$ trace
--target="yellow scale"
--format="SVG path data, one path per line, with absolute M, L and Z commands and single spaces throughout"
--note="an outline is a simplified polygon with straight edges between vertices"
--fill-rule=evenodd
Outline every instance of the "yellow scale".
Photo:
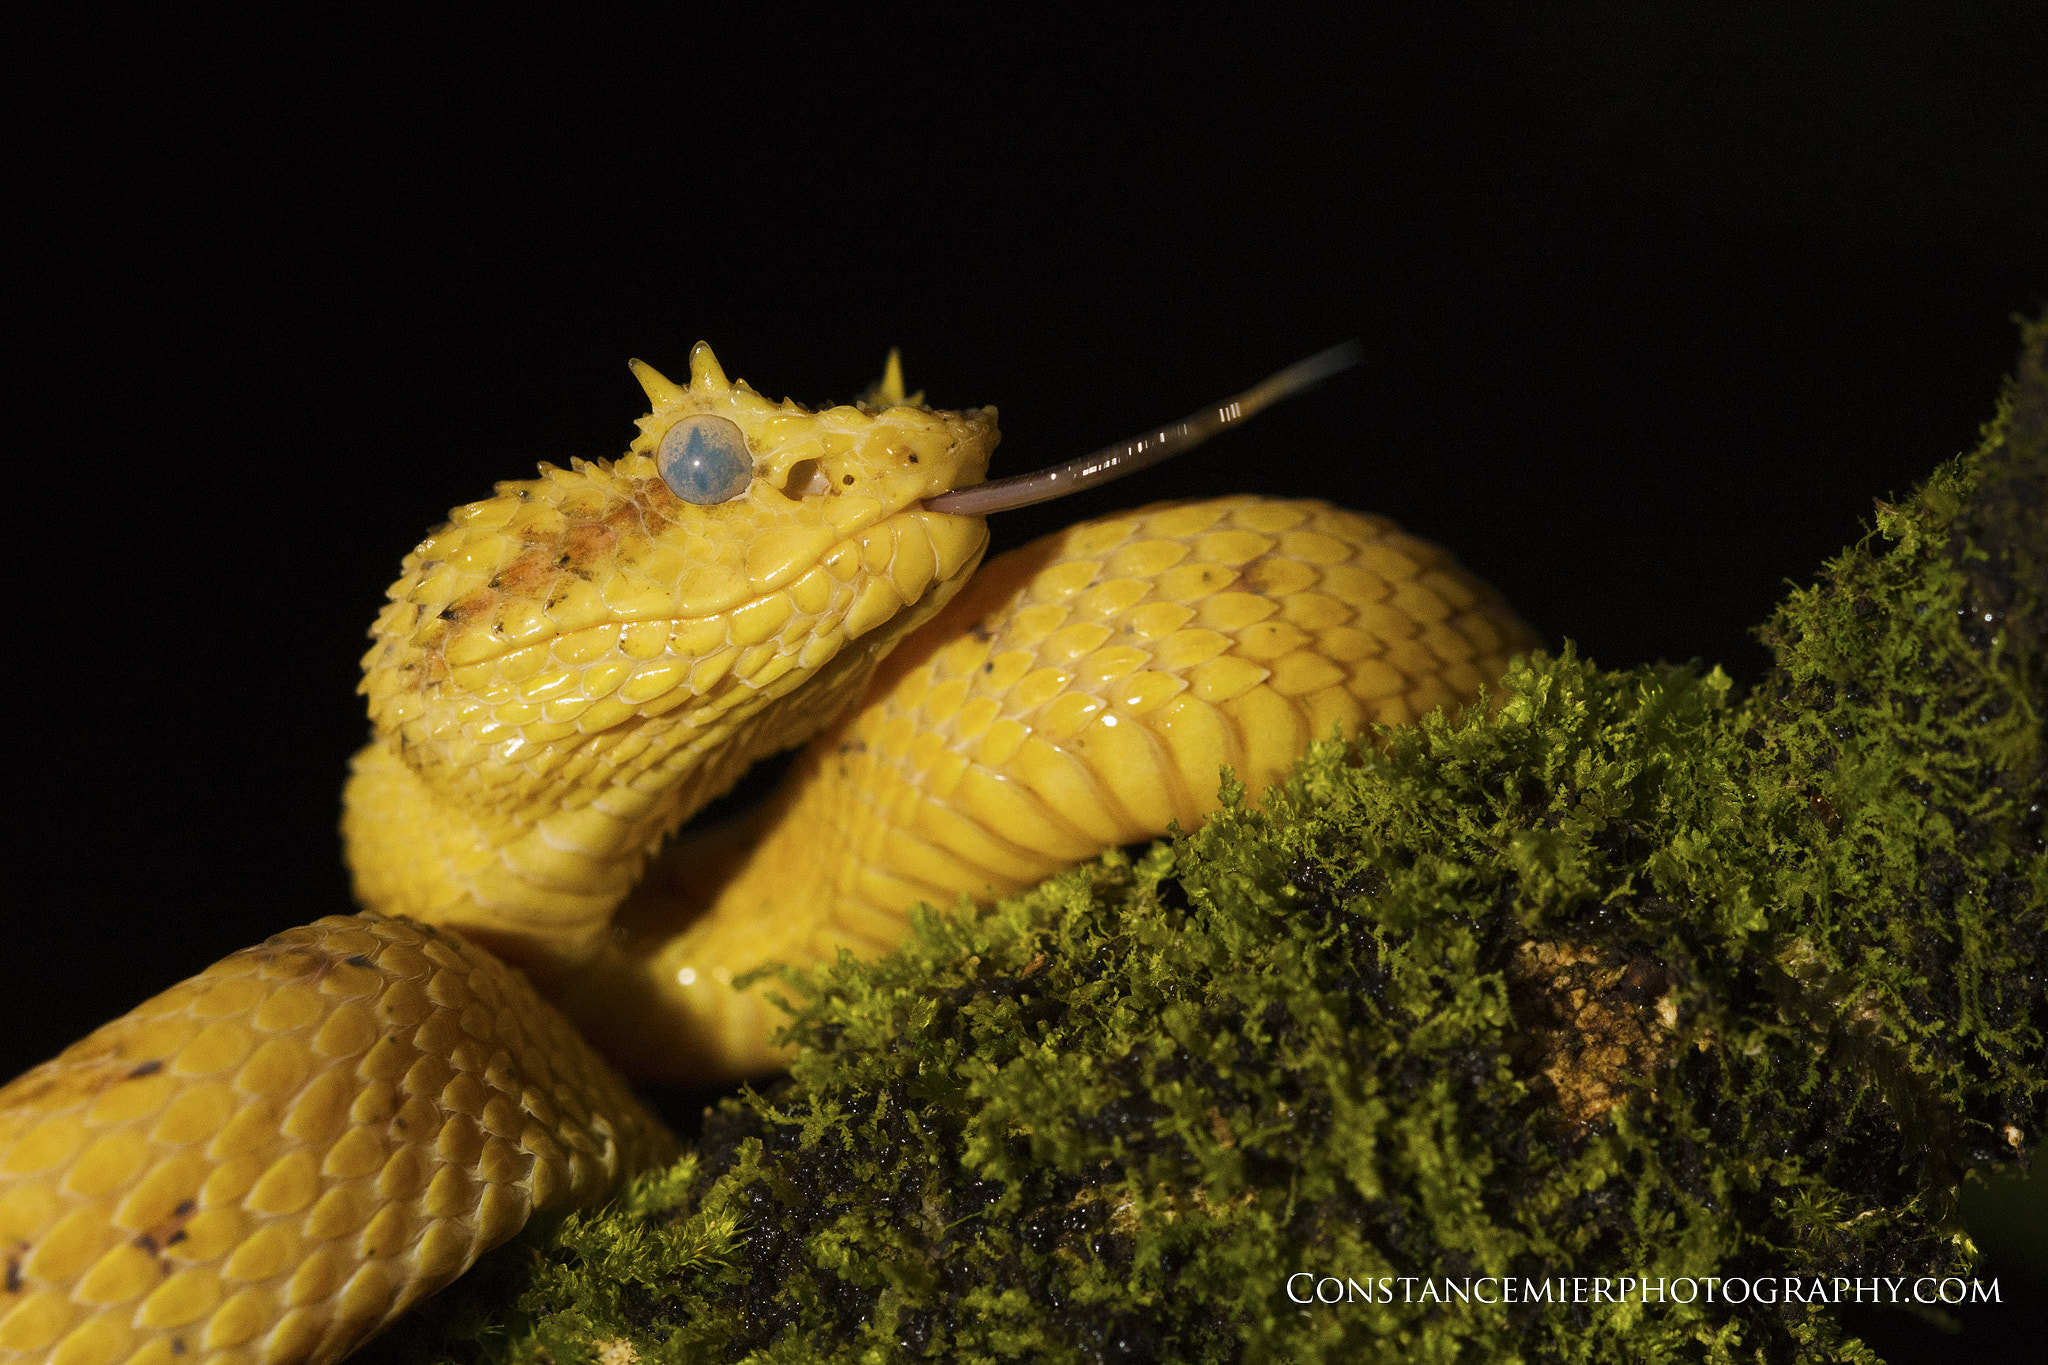
M 353 761 L 343 830 L 364 913 L 289 931 L 181 983 L 0 1091 L 0 1362 L 119 1365 L 333 1362 L 540 1212 L 590 1203 L 674 1146 L 612 1067 L 643 1077 L 723 1077 L 776 1068 L 773 1009 L 730 983 L 756 966 L 889 951 L 914 904 L 994 899 L 1114 845 L 1200 825 L 1229 765 L 1255 800 L 1315 740 L 1473 702 L 1534 639 L 1494 593 L 1436 549 L 1377 519 L 1313 502 L 1240 498 L 1157 506 L 1070 528 L 975 570 L 986 544 L 985 514 L 1029 493 L 1111 476 L 1163 453 L 1153 435 L 1024 480 L 981 483 L 997 438 L 994 409 L 943 413 L 904 393 L 896 358 L 869 401 L 815 412 L 730 382 L 700 343 L 684 386 L 634 364 L 654 407 L 625 456 L 543 472 L 457 510 L 408 557 L 363 662 L 375 739 Z M 760 756 L 813 740 L 771 802 L 727 825 L 668 838 Z M 1186 420 L 1168 454 L 1313 382 L 1341 363 L 1324 356 Z

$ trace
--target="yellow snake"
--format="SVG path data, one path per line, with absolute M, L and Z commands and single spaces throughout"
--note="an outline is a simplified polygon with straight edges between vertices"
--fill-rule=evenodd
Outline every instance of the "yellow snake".
M 1075 526 L 976 570 L 987 540 L 980 484 L 998 437 L 994 409 L 940 412 L 905 394 L 896 361 L 865 402 L 813 411 L 730 382 L 701 343 L 684 386 L 634 363 L 653 408 L 623 457 L 553 468 L 459 508 L 406 558 L 363 664 L 373 738 L 353 762 L 342 828 L 363 912 L 287 931 L 168 990 L 0 1091 L 0 1361 L 149 1365 L 333 1362 L 539 1213 L 600 1199 L 624 1173 L 670 1155 L 672 1140 L 611 1067 L 644 1077 L 733 1076 L 778 1066 L 771 1011 L 731 981 L 759 965 L 888 951 L 915 903 L 995 898 L 1111 846 L 1201 824 L 1229 766 L 1255 801 L 1313 740 L 1476 700 L 1532 638 L 1496 597 L 1438 550 L 1376 519 L 1313 502 L 1244 497 L 1150 508 Z M 795 772 L 765 808 L 729 825 L 663 842 L 758 758 L 809 739 Z M 1295 373 L 1095 461 L 1091 471 L 1196 439 L 1307 382 Z

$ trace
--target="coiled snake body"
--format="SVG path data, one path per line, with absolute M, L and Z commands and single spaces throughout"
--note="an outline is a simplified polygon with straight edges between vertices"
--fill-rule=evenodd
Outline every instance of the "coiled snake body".
M 625 1173 L 671 1154 L 672 1141 L 612 1068 L 647 1077 L 726 1076 L 774 1068 L 771 1012 L 732 980 L 758 965 L 888 951 L 911 905 L 1004 895 L 1102 849 L 1201 823 L 1229 765 L 1255 800 L 1316 739 L 1475 700 L 1531 638 L 1495 595 L 1436 550 L 1381 521 L 1312 502 L 1236 498 L 1150 508 L 1073 527 L 975 571 L 987 541 L 984 518 L 954 490 L 980 484 L 997 437 L 993 409 L 943 413 L 904 396 L 895 364 L 868 402 L 814 412 L 731 383 L 700 344 L 686 386 L 636 366 L 653 406 L 627 454 L 513 483 L 456 511 L 407 558 L 364 663 L 374 740 L 354 760 L 344 836 L 364 913 L 290 930 L 178 984 L 0 1091 L 0 1360 L 82 1365 L 334 1361 L 540 1212 L 599 1199 Z M 812 740 L 779 795 L 739 822 L 662 842 L 760 756 Z

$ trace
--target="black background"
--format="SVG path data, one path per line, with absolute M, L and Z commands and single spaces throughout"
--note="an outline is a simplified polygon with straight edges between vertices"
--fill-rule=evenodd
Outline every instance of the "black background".
M 1348 335 L 1366 344 L 1367 367 L 1172 466 L 997 528 L 1006 545 L 1068 518 L 1165 497 L 1234 491 L 1317 494 L 1382 513 L 1454 548 L 1546 632 L 1609 665 L 1702 657 L 1753 683 L 1767 662 L 1749 629 L 1867 521 L 1870 503 L 1971 444 L 2016 348 L 2013 313 L 2038 309 L 2048 288 L 2048 35 L 2029 5 L 1433 6 L 1324 25 L 1226 5 L 1086 16 L 1040 9 L 1006 29 L 862 7 L 847 22 L 561 10 L 558 24 L 509 29 L 497 10 L 437 21 L 154 19 L 12 32 L 13 89 L 29 101 L 6 152 L 14 247 L 6 339 L 14 430 L 6 483 L 11 556 L 8 791 L 18 832 L 0 966 L 0 1076 L 14 1073 L 153 991 L 278 928 L 351 908 L 333 834 L 342 765 L 365 731 L 353 685 L 365 628 L 401 555 L 445 510 L 546 459 L 617 454 L 642 406 L 622 362 L 633 354 L 677 374 L 698 337 L 770 397 L 850 398 L 895 344 L 937 405 L 999 404 L 1006 433 L 998 474 L 1050 463 L 1178 415 Z M 1966 1341 L 2040 1330 L 2048 1287 L 1984 1318 Z M 1917 1324 L 1864 1321 L 1903 1360 L 1933 1346 Z

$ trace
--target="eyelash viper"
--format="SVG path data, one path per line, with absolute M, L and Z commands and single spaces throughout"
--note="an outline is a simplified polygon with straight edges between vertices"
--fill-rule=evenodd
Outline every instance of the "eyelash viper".
M 912 905 L 999 897 L 1111 846 L 1202 823 L 1228 764 L 1254 802 L 1314 739 L 1475 701 L 1534 638 L 1486 586 L 1386 521 L 1311 502 L 1242 497 L 1153 507 L 1076 526 L 976 569 L 988 539 L 982 514 L 944 510 L 949 491 L 980 484 L 998 437 L 994 409 L 942 412 L 904 395 L 896 361 L 866 402 L 813 411 L 731 382 L 700 343 L 683 386 L 635 363 L 653 406 L 623 457 L 542 470 L 454 513 L 407 557 L 363 664 L 373 739 L 352 764 L 342 829 L 363 913 L 290 930 L 178 984 L 0 1091 L 0 1362 L 119 1365 L 333 1362 L 539 1213 L 601 1199 L 624 1173 L 671 1156 L 673 1141 L 611 1067 L 645 1078 L 724 1077 L 775 1068 L 772 1011 L 730 982 L 758 965 L 887 952 Z M 752 815 L 671 841 L 677 827 L 760 757 L 811 740 L 778 794 Z M 728 446 L 753 462 L 668 483 L 663 436 L 707 416 L 728 423 L 689 447 L 715 461 Z

